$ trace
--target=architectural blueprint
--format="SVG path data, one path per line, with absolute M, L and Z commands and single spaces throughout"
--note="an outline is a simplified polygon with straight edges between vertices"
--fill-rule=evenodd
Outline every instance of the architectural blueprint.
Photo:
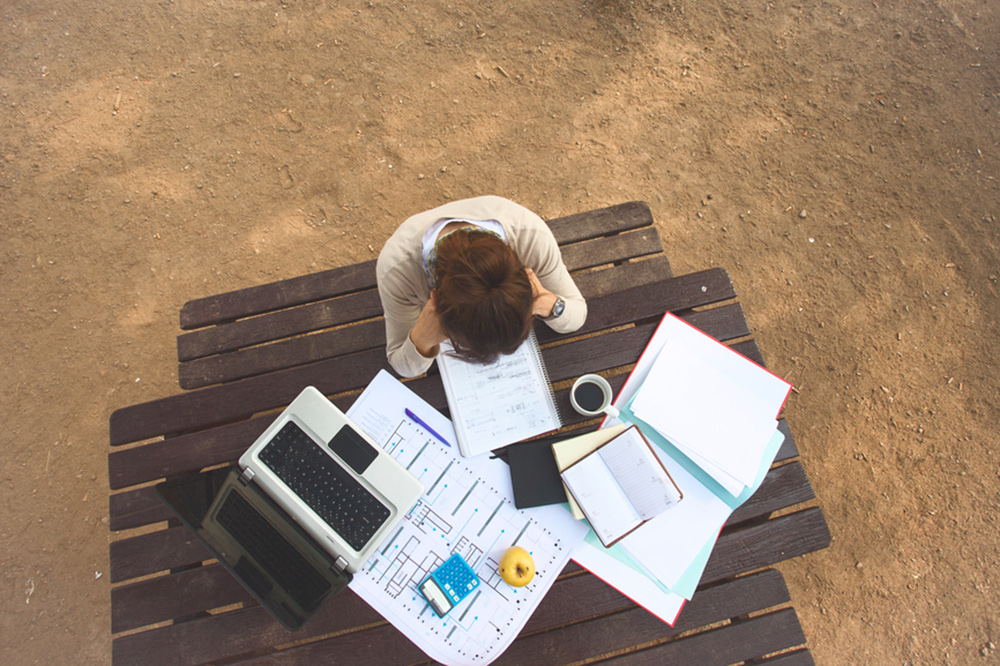
M 561 506 L 541 507 L 525 511 L 514 508 L 507 465 L 498 460 L 461 458 L 450 422 L 388 373 L 380 373 L 346 414 L 424 483 L 425 493 L 403 522 L 355 577 L 350 587 L 431 657 L 452 666 L 490 663 L 514 640 L 589 529 Z M 479 577 L 482 585 L 443 618 L 438 618 L 415 587 L 454 553 L 462 554 Z M 530 585 L 515 589 L 502 581 L 497 573 L 498 559 L 507 548 L 516 544 L 528 550 L 535 560 L 536 574 Z M 452 444 L 451 449 L 404 413 L 407 407 Z

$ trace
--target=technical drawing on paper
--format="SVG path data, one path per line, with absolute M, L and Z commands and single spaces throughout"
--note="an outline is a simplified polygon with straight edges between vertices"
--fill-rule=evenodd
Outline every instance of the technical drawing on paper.
M 487 664 L 510 644 L 569 559 L 570 554 L 587 530 L 560 507 L 546 507 L 547 511 L 529 513 L 516 509 L 502 482 L 507 467 L 503 462 L 484 458 L 464 459 L 398 410 L 399 418 L 386 417 L 386 407 L 364 411 L 361 396 L 349 416 L 424 484 L 425 493 L 395 532 L 390 535 L 353 581 L 352 588 L 432 657 L 450 664 Z M 417 590 L 417 585 L 454 553 L 462 555 L 481 579 L 480 587 L 442 619 L 437 616 Z M 531 552 L 536 564 L 536 577 L 527 587 L 511 588 L 497 574 L 498 559 L 514 543 Z

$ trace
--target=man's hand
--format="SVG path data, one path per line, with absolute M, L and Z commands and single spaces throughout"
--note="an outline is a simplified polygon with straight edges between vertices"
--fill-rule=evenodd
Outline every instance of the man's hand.
M 409 336 L 419 353 L 426 358 L 433 358 L 437 356 L 439 344 L 448 338 L 440 324 L 440 320 L 436 311 L 433 291 L 430 298 L 424 306 L 414 326 L 411 330 Z
M 543 287 L 533 270 L 529 268 L 525 268 L 526 272 L 532 287 L 533 297 L 533 305 L 532 314 L 543 318 L 550 317 L 557 298 L 554 294 Z

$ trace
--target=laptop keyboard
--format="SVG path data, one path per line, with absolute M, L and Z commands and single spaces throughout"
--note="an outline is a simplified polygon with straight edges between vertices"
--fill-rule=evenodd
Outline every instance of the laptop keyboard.
M 260 459 L 317 514 L 326 522 L 356 551 L 360 551 L 390 515 L 390 510 L 335 460 L 319 448 L 318 444 L 297 425 L 290 420 L 258 454 Z
M 229 493 L 216 517 L 219 524 L 228 531 L 246 552 L 257 561 L 259 568 L 273 577 L 275 582 L 306 609 L 310 609 L 329 589 L 330 585 L 281 533 L 274 527 L 243 497 L 234 491 Z

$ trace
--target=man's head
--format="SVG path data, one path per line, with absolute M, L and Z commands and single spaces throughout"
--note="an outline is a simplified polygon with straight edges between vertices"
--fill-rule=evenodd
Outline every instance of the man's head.
M 473 229 L 462 229 L 448 235 L 438 243 L 434 271 L 434 302 L 442 327 L 454 346 L 457 355 L 469 361 L 485 363 L 494 361 L 499 355 L 512 353 L 528 336 L 531 330 L 533 297 L 532 288 L 523 264 L 510 248 L 497 235 Z

